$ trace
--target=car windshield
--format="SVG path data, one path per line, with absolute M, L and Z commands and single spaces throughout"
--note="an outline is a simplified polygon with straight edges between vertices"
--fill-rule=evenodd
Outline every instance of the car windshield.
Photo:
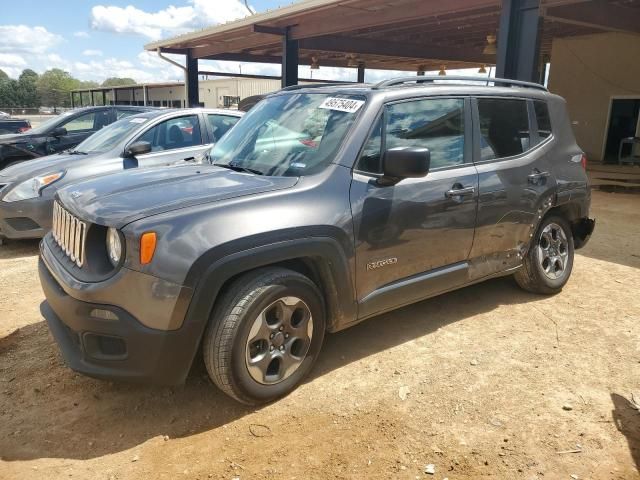
M 212 164 L 234 169 L 251 171 L 260 174 L 274 176 L 302 176 L 321 172 L 333 159 L 365 101 L 363 97 L 309 93 L 288 93 L 266 98 L 251 109 L 211 150 Z
M 138 129 L 149 120 L 147 117 L 127 117 L 103 128 L 79 144 L 74 150 L 85 153 L 103 153 L 111 150 L 126 136 L 131 132 Z
M 44 134 L 48 132 L 51 128 L 54 125 L 73 114 L 75 111 L 69 111 L 58 115 L 54 115 L 53 117 L 46 120 L 37 126 L 28 131 L 29 134 Z

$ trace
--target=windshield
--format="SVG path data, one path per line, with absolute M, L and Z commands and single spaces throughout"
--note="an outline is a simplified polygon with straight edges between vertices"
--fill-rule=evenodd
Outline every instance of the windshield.
M 79 144 L 74 150 L 85 153 L 103 153 L 111 150 L 124 138 L 131 132 L 138 129 L 142 125 L 150 119 L 143 117 L 127 117 L 103 128 Z
M 231 168 L 244 169 L 265 175 L 276 176 L 302 176 L 320 172 L 332 161 L 348 131 L 356 118 L 357 113 L 365 102 L 364 98 L 345 95 L 295 93 L 274 96 L 261 101 L 242 118 L 211 150 L 211 159 L 214 164 Z
M 35 127 L 28 131 L 29 134 L 43 134 L 50 130 L 52 126 L 56 124 L 67 117 L 68 117 L 74 113 L 74 111 L 69 111 L 58 115 L 56 115 L 48 119 L 36 127 Z

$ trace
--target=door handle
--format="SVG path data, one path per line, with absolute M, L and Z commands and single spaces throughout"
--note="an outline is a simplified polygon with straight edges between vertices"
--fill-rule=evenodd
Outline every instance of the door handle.
M 542 172 L 536 171 L 535 172 L 529 175 L 528 174 L 528 179 L 529 183 L 536 184 L 537 184 L 540 179 L 546 178 L 550 176 L 550 173 L 545 171 L 546 172 Z
M 460 197 L 464 196 L 473 195 L 475 192 L 475 187 L 462 187 L 458 188 L 453 188 L 445 192 L 445 197 L 447 198 Z
M 185 158 L 184 161 L 187 162 L 191 162 L 195 161 L 195 157 L 187 157 L 189 158 Z

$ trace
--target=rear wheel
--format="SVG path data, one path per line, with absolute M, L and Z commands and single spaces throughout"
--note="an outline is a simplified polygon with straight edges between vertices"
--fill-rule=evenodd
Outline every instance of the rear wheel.
M 520 287 L 528 291 L 543 294 L 552 294 L 560 292 L 571 275 L 574 256 L 574 246 L 572 234 L 569 224 L 564 218 L 552 215 L 543 219 L 535 235 L 533 241 L 523 262 L 523 267 L 515 274 L 515 278 Z
M 279 398 L 294 389 L 307 375 L 315 362 L 322 344 L 325 330 L 325 315 L 322 297 L 316 285 L 305 276 L 283 268 L 265 268 L 243 275 L 232 284 L 215 308 L 204 336 L 203 349 L 205 365 L 213 382 L 225 393 L 245 404 L 260 404 Z

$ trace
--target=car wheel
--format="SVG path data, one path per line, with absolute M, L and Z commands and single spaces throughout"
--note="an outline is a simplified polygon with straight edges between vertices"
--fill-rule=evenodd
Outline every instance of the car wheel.
M 272 401 L 290 392 L 306 377 L 316 360 L 322 345 L 325 329 L 325 311 L 323 299 L 317 287 L 310 279 L 296 272 L 281 268 L 265 268 L 241 276 L 230 286 L 215 307 L 206 330 L 203 345 L 203 356 L 210 378 L 224 393 L 243 403 L 253 405 Z
M 571 230 L 569 224 L 564 218 L 557 216 L 550 216 L 543 219 L 537 230 L 532 243 L 524 259 L 522 268 L 515 275 L 516 281 L 521 288 L 534 293 L 545 294 L 554 294 L 560 292 L 570 277 L 574 258 L 574 244 Z

